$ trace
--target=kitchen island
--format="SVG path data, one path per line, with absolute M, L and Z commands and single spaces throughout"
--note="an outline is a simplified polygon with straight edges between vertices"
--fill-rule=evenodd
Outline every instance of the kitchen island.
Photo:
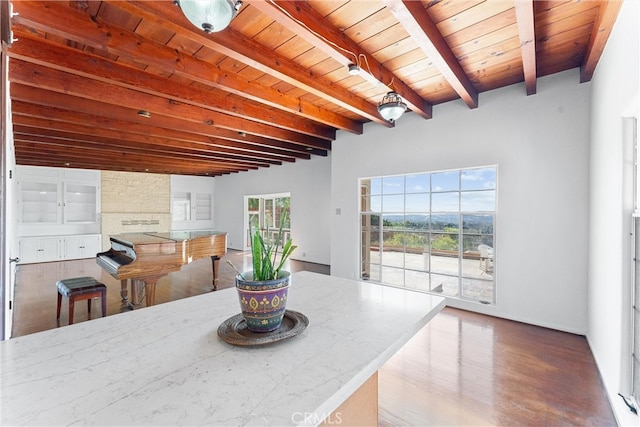
M 310 325 L 297 336 L 263 346 L 234 346 L 223 341 L 217 334 L 218 326 L 240 311 L 236 289 L 227 289 L 0 342 L 0 425 L 314 425 L 322 423 L 339 424 L 349 419 L 349 401 L 356 396 L 370 400 L 372 395 L 360 392 L 364 385 L 375 392 L 373 398 L 377 399 L 377 370 L 445 306 L 443 298 L 406 290 L 306 272 L 292 274 L 287 308 L 305 314 Z M 362 405 L 356 400 L 356 416 L 365 418 Z

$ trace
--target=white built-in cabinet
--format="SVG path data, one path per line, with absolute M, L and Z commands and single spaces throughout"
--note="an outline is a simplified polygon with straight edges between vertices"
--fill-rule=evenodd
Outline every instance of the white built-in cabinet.
M 65 236 L 63 240 L 64 259 L 74 259 L 91 258 L 95 257 L 98 252 L 101 252 L 101 234 L 95 235 L 87 235 Z
M 19 239 L 19 253 L 20 263 L 29 263 L 46 262 L 60 260 L 62 259 L 61 244 L 61 237 L 27 237 Z
M 101 234 L 92 234 L 90 235 L 78 235 L 43 237 L 19 237 L 19 243 L 20 263 L 22 264 L 88 258 L 94 258 L 98 252 L 101 252 Z
M 171 202 L 172 230 L 193 230 L 214 229 L 213 209 L 214 178 L 208 177 L 173 175 L 171 177 Z
M 30 263 L 94 257 L 101 248 L 100 223 L 100 171 L 76 169 L 56 168 L 28 166 L 17 166 L 16 171 L 18 194 L 17 200 L 19 245 L 20 249 L 20 263 Z

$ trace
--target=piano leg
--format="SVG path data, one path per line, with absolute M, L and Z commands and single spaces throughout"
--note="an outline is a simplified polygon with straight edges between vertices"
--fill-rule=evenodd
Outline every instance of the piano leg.
M 145 280 L 146 302 L 147 307 L 154 305 L 155 299 L 155 292 L 156 282 L 159 278 L 150 278 L 152 279 L 147 279 Z
M 212 261 L 213 277 L 213 291 L 216 291 L 218 288 L 219 279 L 218 275 L 219 271 L 219 264 L 220 258 L 217 256 L 211 256 Z
M 141 306 L 141 296 L 143 289 L 146 293 L 146 279 L 141 279 L 135 278 L 137 279 L 131 279 L 131 284 L 132 304 L 133 308 Z
M 122 306 L 121 311 L 126 310 L 133 310 L 133 305 L 131 301 L 129 301 L 128 294 L 128 281 L 127 279 L 123 279 L 122 281 L 121 279 L 121 300 Z M 133 284 L 132 282 L 132 286 L 133 288 Z M 132 292 L 133 294 L 133 289 Z
M 142 303 L 141 299 L 143 290 L 146 297 L 146 306 L 148 307 L 154 305 L 155 301 L 155 288 L 157 280 L 163 276 L 154 276 L 152 277 L 139 278 L 131 279 L 131 292 L 132 296 L 130 304 L 131 309 L 140 307 Z

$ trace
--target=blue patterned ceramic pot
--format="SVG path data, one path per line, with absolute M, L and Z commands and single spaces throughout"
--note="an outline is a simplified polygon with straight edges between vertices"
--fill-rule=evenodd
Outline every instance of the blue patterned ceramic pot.
M 246 280 L 236 277 L 236 286 L 243 316 L 246 322 L 247 328 L 253 332 L 269 332 L 277 330 L 281 325 L 286 308 L 286 304 L 290 279 L 290 272 L 286 271 L 281 271 L 277 279 L 266 281 L 252 281 L 252 272 L 242 273 Z

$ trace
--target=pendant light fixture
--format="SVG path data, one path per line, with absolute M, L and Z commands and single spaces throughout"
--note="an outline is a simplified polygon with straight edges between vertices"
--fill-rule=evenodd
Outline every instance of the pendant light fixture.
M 242 0 L 174 0 L 174 4 L 178 5 L 187 19 L 195 26 L 202 29 L 207 34 L 220 31 L 227 27 L 232 19 L 236 16 L 242 4 Z
M 407 108 L 407 106 L 402 100 L 399 94 L 394 91 L 391 91 L 386 94 L 381 101 L 378 106 L 378 110 L 381 116 L 386 120 L 392 123 L 403 115 Z

